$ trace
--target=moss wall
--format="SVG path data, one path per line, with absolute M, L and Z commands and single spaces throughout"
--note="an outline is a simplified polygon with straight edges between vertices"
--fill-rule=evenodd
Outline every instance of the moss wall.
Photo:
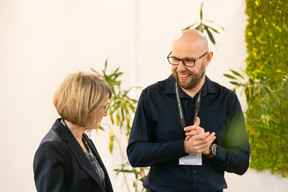
M 262 83 L 270 87 L 272 91 L 267 92 L 263 91 L 253 97 L 253 101 L 248 101 L 248 109 L 246 113 L 247 127 L 249 135 L 251 150 L 251 156 L 250 167 L 258 170 L 271 169 L 271 173 L 279 172 L 285 177 L 288 172 L 288 95 L 286 78 L 288 73 L 288 0 L 246 0 L 246 13 L 248 17 L 248 23 L 246 29 L 245 39 L 247 44 L 247 50 L 248 56 L 246 60 L 247 65 L 246 72 L 251 79 L 260 79 Z

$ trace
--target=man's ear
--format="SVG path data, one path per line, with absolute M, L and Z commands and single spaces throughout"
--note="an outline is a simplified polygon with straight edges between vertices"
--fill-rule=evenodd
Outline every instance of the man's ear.
M 207 67 L 212 59 L 213 56 L 213 52 L 211 51 L 207 53 L 207 55 L 205 65 Z

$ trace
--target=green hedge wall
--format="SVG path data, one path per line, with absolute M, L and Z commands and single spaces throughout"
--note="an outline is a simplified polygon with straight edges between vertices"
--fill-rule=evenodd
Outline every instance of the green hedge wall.
M 251 76 L 260 78 L 261 76 L 273 77 L 275 81 L 274 83 L 280 80 L 282 78 L 277 73 L 280 71 L 288 72 L 288 59 L 287 55 L 288 41 L 288 0 L 246 0 L 246 13 L 248 16 L 248 24 L 246 28 L 246 37 L 248 56 L 247 61 L 247 67 L 246 72 Z
M 272 173 L 278 172 L 285 178 L 288 172 L 288 95 L 286 78 L 288 73 L 288 0 L 246 0 L 246 13 L 248 17 L 248 23 L 246 28 L 245 37 L 248 56 L 246 60 L 247 65 L 246 72 L 250 79 L 260 79 L 262 83 L 271 88 L 271 91 L 263 91 L 256 95 L 248 101 L 248 108 L 246 112 L 247 127 L 248 131 L 251 149 L 251 154 L 250 167 L 259 170 L 270 169 Z

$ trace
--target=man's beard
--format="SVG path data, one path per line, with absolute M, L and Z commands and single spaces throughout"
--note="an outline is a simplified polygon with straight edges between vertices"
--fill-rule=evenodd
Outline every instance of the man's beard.
M 179 78 L 177 71 L 176 73 L 176 68 L 173 72 L 173 75 L 179 86 L 185 89 L 192 89 L 196 87 L 204 77 L 205 75 L 205 66 L 203 61 L 201 64 L 201 67 L 199 73 L 192 73 L 190 70 L 189 72 L 192 77 L 192 80 L 190 82 L 186 83 L 181 82 Z

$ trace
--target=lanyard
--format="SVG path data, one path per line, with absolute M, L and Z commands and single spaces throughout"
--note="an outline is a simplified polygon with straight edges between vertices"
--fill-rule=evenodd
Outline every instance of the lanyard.
M 176 81 L 175 83 L 175 87 L 176 97 L 179 113 L 180 117 L 180 122 L 183 129 L 184 127 L 185 129 L 186 125 L 184 117 L 183 110 L 179 94 L 179 87 Z M 196 119 L 198 115 L 200 110 L 201 96 L 202 89 L 201 89 L 198 95 L 196 102 L 195 108 L 195 112 L 194 116 L 193 125 L 196 121 Z

